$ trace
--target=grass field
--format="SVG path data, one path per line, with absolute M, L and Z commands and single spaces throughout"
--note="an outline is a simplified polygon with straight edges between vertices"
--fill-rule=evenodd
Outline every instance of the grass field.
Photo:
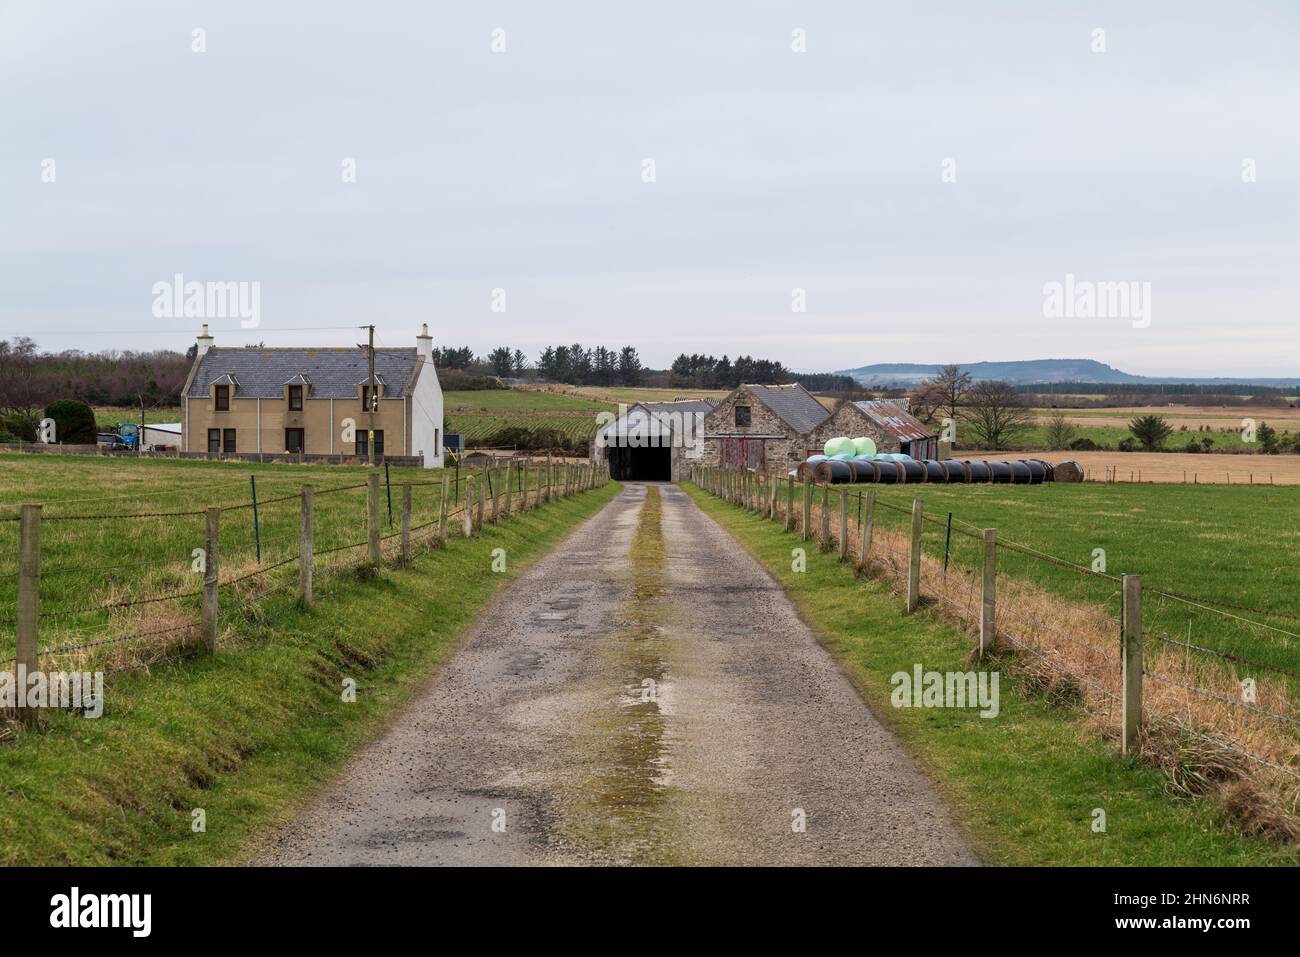
M 791 571 L 791 546 L 799 541 L 774 523 L 688 487 L 699 505 L 734 535 L 780 582 L 879 714 L 897 732 L 940 786 L 954 812 L 987 862 L 1017 865 L 1206 865 L 1297 864 L 1297 849 L 1250 838 L 1226 828 L 1224 806 L 1216 799 L 1193 801 L 1169 798 L 1163 775 L 1153 768 L 1117 756 L 1113 743 L 1098 739 L 1079 718 L 1079 709 L 1045 700 L 1017 678 L 1003 675 L 1001 714 L 992 721 L 962 709 L 898 709 L 891 707 L 889 676 L 921 662 L 927 670 L 966 671 L 970 637 L 940 618 L 925 614 L 904 618 L 898 597 L 881 580 L 857 578 L 849 566 L 809 549 L 806 573 Z M 1106 832 L 1097 834 L 1090 827 L 1096 807 L 1106 811 Z M 999 519 L 1015 505 L 990 500 L 983 506 Z M 1017 526 L 1028 535 L 1033 524 Z
M 496 592 L 619 491 L 612 484 L 484 527 L 472 542 L 453 537 L 446 549 L 420 549 L 407 568 L 387 568 L 376 578 L 341 572 L 317 580 L 318 603 L 303 611 L 291 593 L 276 594 L 246 611 L 223 603 L 228 628 L 219 653 L 106 677 L 104 716 L 94 721 L 58 711 L 44 715 L 41 734 L 22 733 L 0 742 L 0 865 L 213 864 L 245 859 L 267 827 L 288 820 L 314 787 L 330 779 L 353 750 L 371 738 L 386 719 L 454 648 L 455 639 Z M 73 477 L 96 460 L 76 459 L 42 478 L 67 498 L 91 486 Z M 151 480 L 154 488 L 171 483 L 175 497 L 185 498 L 185 476 L 176 470 Z M 489 553 L 503 547 L 510 556 L 508 573 L 493 573 Z M 342 699 L 343 678 L 356 680 L 355 703 Z M 194 808 L 206 812 L 206 832 L 192 830 Z M 188 477 L 213 479 L 211 466 Z M 22 468 L 6 456 L 0 469 Z M 174 547 L 190 544 L 177 532 Z M 338 473 L 320 468 L 312 478 Z
M 0 661 L 13 656 L 18 538 L 17 503 L 43 503 L 42 558 L 42 647 L 85 643 L 111 636 L 181 624 L 197 616 L 197 597 L 85 612 L 80 609 L 160 595 L 186 595 L 200 587 L 201 576 L 193 569 L 193 550 L 204 545 L 205 517 L 200 512 L 208 506 L 222 506 L 220 564 L 223 581 L 294 556 L 299 543 L 299 493 L 302 483 L 316 488 L 314 547 L 318 553 L 365 540 L 365 488 L 366 469 L 361 466 L 310 466 L 162 459 L 140 461 L 127 457 L 66 457 L 0 452 L 0 629 Z M 419 525 L 437 518 L 443 472 L 423 469 L 391 469 L 393 516 L 400 517 L 400 483 L 413 482 L 412 525 Z M 355 558 L 356 550 L 320 558 L 321 563 Z M 259 501 L 256 531 L 251 503 L 254 477 Z M 461 469 L 461 484 L 474 472 Z M 157 517 L 123 518 L 135 514 L 151 514 Z M 389 519 L 385 492 L 383 521 Z M 255 559 L 260 540 L 262 562 Z
M 1001 540 L 1021 544 L 1084 568 L 1093 568 L 1095 549 L 1103 549 L 1107 573 L 1141 574 L 1146 586 L 1300 616 L 1300 574 L 1287 560 L 1300 540 L 1300 487 L 1270 487 L 1046 483 L 1040 486 L 976 485 L 877 487 L 878 500 L 909 509 L 914 498 L 922 499 L 926 513 L 942 521 L 952 511 L 958 532 L 951 539 L 950 562 L 965 569 L 978 568 L 980 544 L 959 532 L 994 527 Z M 1148 627 L 1300 672 L 1300 639 L 1153 597 L 1143 612 Z M 999 569 L 1072 599 L 1101 604 L 1118 615 L 1117 584 L 1004 550 L 999 555 Z M 945 529 L 927 524 L 922 540 L 927 553 L 943 557 Z M 883 510 L 877 520 L 901 532 L 909 526 L 910 516 Z M 1266 624 L 1300 634 L 1300 626 L 1285 617 L 1250 616 Z
M 138 424 L 141 419 L 141 412 L 139 408 L 100 406 L 93 409 L 99 430 L 111 430 L 121 423 L 127 422 Z M 147 408 L 144 412 L 144 420 L 146 424 L 179 422 L 183 419 L 181 407 L 163 407 L 161 408 Z

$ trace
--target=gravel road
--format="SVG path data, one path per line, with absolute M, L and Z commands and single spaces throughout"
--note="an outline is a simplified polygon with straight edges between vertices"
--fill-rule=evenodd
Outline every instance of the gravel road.
M 375 741 L 289 826 L 271 837 L 256 863 L 272 865 L 475 865 L 548 864 L 897 865 L 978 863 L 935 792 L 891 734 L 879 723 L 767 573 L 675 486 L 628 484 L 618 497 L 500 595 L 457 651 Z

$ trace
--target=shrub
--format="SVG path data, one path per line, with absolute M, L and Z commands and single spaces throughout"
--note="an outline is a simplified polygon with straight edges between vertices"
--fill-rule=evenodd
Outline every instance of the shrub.
M 1118 444 L 1118 451 L 1123 452 L 1132 452 L 1136 450 L 1136 444 L 1133 438 L 1123 438 Z
M 1069 448 L 1075 451 L 1095 451 L 1099 450 L 1099 446 L 1091 439 L 1086 437 L 1081 437 L 1070 443 Z
M 0 430 L 15 437 L 9 441 L 18 441 L 35 442 L 37 437 L 36 430 L 36 421 L 31 417 L 20 414 L 15 414 L 8 416 L 0 416 Z
M 58 444 L 95 444 L 97 440 L 97 426 L 93 410 L 83 401 L 72 399 L 54 401 L 45 410 L 45 417 L 53 419 L 55 424 L 55 439 Z
M 473 375 L 462 369 L 452 368 L 437 368 L 437 374 L 439 383 L 443 391 L 506 390 L 510 388 L 495 378 L 484 376 Z

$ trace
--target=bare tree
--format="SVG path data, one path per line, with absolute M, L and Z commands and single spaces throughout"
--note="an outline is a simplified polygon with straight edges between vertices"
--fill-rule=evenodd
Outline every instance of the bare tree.
M 1064 412 L 1056 411 L 1046 420 L 1046 442 L 1049 450 L 1065 450 L 1078 435 L 1078 430 L 1067 418 Z
M 960 365 L 948 364 L 941 367 L 934 377 L 919 384 L 910 397 L 912 401 L 912 413 L 925 422 L 933 423 L 942 418 L 949 418 L 955 425 L 965 397 L 972 387 L 972 376 L 962 371 Z
M 1005 382 L 986 380 L 977 383 L 966 392 L 963 407 L 963 421 L 966 431 L 974 436 L 979 446 L 991 450 L 998 450 L 1018 434 L 1032 426 L 1034 420 L 1021 395 Z

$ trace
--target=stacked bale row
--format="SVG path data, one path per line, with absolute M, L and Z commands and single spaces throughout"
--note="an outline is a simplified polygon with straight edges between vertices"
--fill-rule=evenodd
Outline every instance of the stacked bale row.
M 817 482 L 833 484 L 856 483 L 898 484 L 933 483 L 949 484 L 970 483 L 1040 484 L 1054 479 L 1055 466 L 1040 460 L 984 461 L 889 459 L 874 457 L 811 460 L 802 464 L 796 472 L 798 479 L 810 478 Z

